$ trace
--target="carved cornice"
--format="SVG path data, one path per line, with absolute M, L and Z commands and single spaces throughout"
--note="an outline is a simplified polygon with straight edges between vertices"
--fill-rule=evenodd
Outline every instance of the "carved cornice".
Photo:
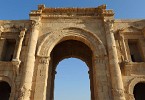
M 136 31 L 141 32 L 143 30 L 133 26 L 130 26 L 128 27 L 123 28 L 116 30 L 119 32 L 125 32 L 129 29 L 133 31 L 133 30 Z
M 44 17 L 61 17 L 76 16 L 97 16 L 101 17 L 106 16 L 113 16 L 114 14 L 113 10 L 106 10 L 106 5 L 102 5 L 95 8 L 47 8 L 43 5 L 38 5 L 38 10 L 33 10 L 30 12 L 30 16 L 40 16 L 42 15 Z
M 0 33 L 5 32 L 19 32 L 24 29 L 25 29 L 25 26 L 20 25 L 18 24 L 8 23 L 4 23 L 4 24 L 0 26 Z

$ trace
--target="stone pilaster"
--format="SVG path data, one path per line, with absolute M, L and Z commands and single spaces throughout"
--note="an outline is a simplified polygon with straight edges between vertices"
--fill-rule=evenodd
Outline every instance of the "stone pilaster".
M 104 57 L 100 57 L 96 56 L 94 57 L 96 74 L 97 77 L 96 77 L 97 95 L 98 95 L 96 100 L 110 100 L 109 96 L 108 83 L 107 75 L 106 66 L 107 61 L 106 60 L 105 55 Z
M 36 47 L 39 33 L 40 22 L 39 21 L 35 21 L 35 23 L 33 25 L 29 40 L 29 42 L 27 51 L 26 55 L 27 53 L 25 60 L 24 68 L 23 73 L 22 79 L 21 83 L 22 82 L 20 87 L 19 100 L 30 100 L 32 83 L 33 74 L 34 70 L 35 56 Z
M 113 23 L 115 23 L 111 20 L 107 20 L 106 22 L 105 20 L 105 25 L 106 35 L 107 43 L 109 58 L 110 70 L 112 82 L 112 91 L 114 99 L 115 100 L 125 100 L 124 89 L 122 78 L 121 72 L 119 64 L 117 52 L 115 40 L 113 30 Z
M 51 78 L 52 76 L 51 80 L 51 84 L 50 95 L 50 100 L 54 100 L 54 90 L 55 86 L 54 88 L 55 82 L 55 76 L 57 73 L 54 69 L 54 73 L 53 71 Z
M 35 90 L 34 100 L 46 100 L 47 85 L 48 77 L 48 71 L 49 67 L 50 57 L 40 57 L 39 59 L 39 63 L 37 71 L 36 81 Z
M 126 62 L 128 62 L 129 61 L 127 53 L 126 44 L 125 46 L 125 42 L 124 39 L 125 41 L 124 36 L 121 32 L 120 34 L 120 40 L 122 45 L 122 49 L 124 57 L 123 61 L 124 60 Z

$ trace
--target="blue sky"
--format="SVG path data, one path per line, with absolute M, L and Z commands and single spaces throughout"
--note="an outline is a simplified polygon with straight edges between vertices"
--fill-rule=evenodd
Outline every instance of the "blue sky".
M 46 7 L 96 7 L 103 4 L 107 4 L 107 9 L 113 9 L 115 13 L 115 18 L 118 19 L 145 19 L 145 0 L 1 0 L 0 3 L 0 20 L 14 20 L 29 19 L 29 14 L 30 10 L 36 10 L 38 4 L 45 4 Z M 72 59 L 66 59 L 60 62 L 57 68 L 57 72 L 55 84 L 55 100 L 90 100 L 89 77 L 88 79 L 88 69 L 85 63 L 78 59 L 70 58 Z
M 115 18 L 145 18 L 145 0 L 1 0 L 0 3 L 0 19 L 27 19 L 29 18 L 29 14 L 30 10 L 34 10 L 37 9 L 37 5 L 40 4 L 44 4 L 48 7 L 97 7 L 99 5 L 103 4 L 107 4 L 107 8 L 109 9 L 113 9 L 115 13 Z

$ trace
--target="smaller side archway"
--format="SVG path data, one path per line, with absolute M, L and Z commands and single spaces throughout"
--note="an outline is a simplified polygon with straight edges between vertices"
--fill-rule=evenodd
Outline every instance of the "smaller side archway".
M 3 81 L 0 81 L 0 96 L 1 100 L 9 100 L 11 91 L 11 87 L 10 86 L 7 82 Z
M 14 84 L 9 77 L 5 76 L 0 76 L 0 100 L 14 100 L 15 92 L 15 85 Z M 1 99 L 1 95 L 4 95 L 6 92 L 5 99 Z M 4 90 L 4 91 L 3 92 L 3 90 Z
M 134 95 L 135 100 L 145 100 L 145 94 L 144 96 L 145 90 L 145 82 L 141 82 L 139 83 L 138 83 L 135 85 L 133 93 Z
M 136 88 L 138 92 L 139 91 L 141 90 L 137 87 L 139 86 L 139 87 L 143 85 L 140 85 L 140 83 L 144 83 L 144 87 L 145 85 L 145 78 L 135 78 L 133 79 L 132 79 L 128 86 L 128 92 L 127 90 L 128 94 L 128 100 L 139 100 L 141 99 L 136 99 L 134 93 L 135 95 Z M 144 100 L 144 99 L 143 98 L 143 100 Z

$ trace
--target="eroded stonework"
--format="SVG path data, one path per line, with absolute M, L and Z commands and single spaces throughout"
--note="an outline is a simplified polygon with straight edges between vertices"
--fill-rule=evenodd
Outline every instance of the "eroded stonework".
M 107 10 L 105 5 L 100 6 L 96 8 L 47 8 L 43 5 L 39 5 L 38 10 L 34 10 L 30 12 L 30 20 L 17 21 L 5 20 L 0 20 L 0 86 L 4 88 L 3 84 L 10 87 L 10 91 L 3 94 L 5 99 L 8 98 L 11 100 L 54 100 L 54 84 L 56 69 L 58 63 L 65 58 L 74 57 L 78 58 L 84 61 L 88 65 L 89 71 L 90 84 L 91 96 L 91 100 L 140 100 L 137 92 L 135 91 L 140 91 L 139 87 L 135 90 L 139 82 L 140 83 L 145 83 L 145 20 L 118 20 L 114 19 L 114 14 L 113 10 Z

